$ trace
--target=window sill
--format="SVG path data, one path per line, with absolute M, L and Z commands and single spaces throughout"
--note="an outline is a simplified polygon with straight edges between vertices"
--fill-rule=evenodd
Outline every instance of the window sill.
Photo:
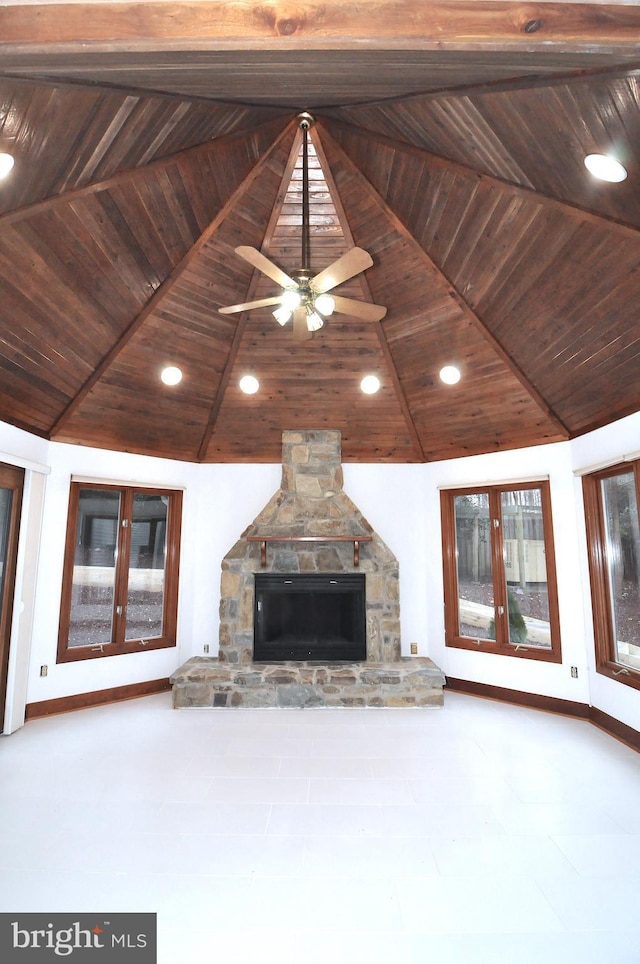
M 491 640 L 479 640 L 463 637 L 445 640 L 445 646 L 449 648 L 456 648 L 476 652 L 490 653 L 496 655 L 521 658 L 553 663 L 562 663 L 562 656 L 552 650 L 545 650 L 534 646 L 516 645 L 502 646 Z
M 636 689 L 640 689 L 640 672 L 621 663 L 607 662 L 596 667 L 597 672 L 617 682 Z
M 84 646 L 67 649 L 62 653 L 58 653 L 57 664 L 88 659 L 102 658 L 119 655 L 127 655 L 147 651 L 162 649 L 173 648 L 177 645 L 175 639 L 154 638 L 149 640 L 134 640 L 121 644 L 107 643 L 95 646 Z

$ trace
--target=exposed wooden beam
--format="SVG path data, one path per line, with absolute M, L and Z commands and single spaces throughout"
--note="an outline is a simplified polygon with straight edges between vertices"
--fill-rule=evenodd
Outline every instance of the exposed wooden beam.
M 0 49 L 24 45 L 32 51 L 53 45 L 87 45 L 112 51 L 138 44 L 177 49 L 182 45 L 203 50 L 241 43 L 244 49 L 300 47 L 320 48 L 359 42 L 374 48 L 475 48 L 483 44 L 520 47 L 527 49 L 583 45 L 591 51 L 604 47 L 637 50 L 640 10 L 637 5 L 547 2 L 527 3 L 497 0 L 358 0 L 267 0 L 259 5 L 240 0 L 195 0 L 191 2 L 93 3 L 10 6 L 0 8 Z

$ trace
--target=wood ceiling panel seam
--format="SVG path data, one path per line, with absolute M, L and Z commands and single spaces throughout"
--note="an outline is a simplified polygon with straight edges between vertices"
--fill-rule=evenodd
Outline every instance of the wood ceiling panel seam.
M 181 240 L 185 248 L 189 248 L 202 234 L 191 207 L 189 196 L 184 187 L 179 166 L 170 166 L 159 172 L 159 183 L 166 183 L 166 189 L 163 193 L 166 213 L 171 215 L 172 221 L 172 226 L 179 228 Z
M 104 261 L 98 261 L 97 266 L 112 288 L 112 294 L 120 289 L 120 300 L 129 306 L 129 310 L 140 310 L 153 289 L 151 280 L 143 280 L 130 258 L 124 257 L 124 253 L 117 243 L 117 235 L 101 210 L 101 205 L 91 198 L 78 198 L 68 208 L 90 237 L 92 246 L 104 256 Z
M 528 239 L 531 255 L 527 262 L 527 272 L 522 271 L 517 279 L 512 278 L 508 293 L 501 289 L 494 292 L 485 285 L 484 289 L 480 294 L 474 293 L 473 304 L 486 315 L 491 314 L 497 318 L 498 324 L 492 324 L 492 328 L 499 338 L 508 318 L 514 315 L 519 316 L 529 292 L 540 284 L 554 263 L 558 262 L 564 250 L 570 248 L 578 227 L 570 222 L 564 225 L 564 230 L 554 221 L 553 230 L 549 230 L 552 212 L 543 211 L 535 221 Z M 536 245 L 538 239 L 541 243 L 544 237 L 544 245 Z
M 459 105 L 455 112 L 455 125 L 459 130 L 463 119 L 466 131 L 464 143 L 473 144 L 472 159 L 476 161 L 483 158 L 485 169 L 497 177 L 533 189 L 534 186 L 513 155 L 501 141 L 496 131 L 470 96 L 459 99 Z M 463 163 L 470 164 L 470 158 L 461 158 Z M 452 99 L 448 99 L 448 105 L 451 111 Z M 481 145 L 482 151 L 477 146 Z
M 152 191 L 129 190 L 126 195 L 122 190 L 116 187 L 109 192 L 123 216 L 131 233 L 136 239 L 138 246 L 145 252 L 154 271 L 155 277 L 159 279 L 166 277 L 174 266 L 176 261 L 184 252 L 185 244 L 178 245 L 177 237 L 170 238 L 170 232 L 158 229 L 161 212 L 158 201 Z
M 106 128 L 102 124 L 102 132 L 97 143 L 90 137 L 92 127 L 100 128 L 98 121 L 102 114 L 107 114 L 106 104 L 104 100 L 98 101 L 92 113 L 91 121 L 85 125 L 83 141 L 87 144 L 83 152 L 76 155 L 76 163 L 70 167 L 61 182 L 58 190 L 54 192 L 56 196 L 77 188 L 102 179 L 103 175 L 99 173 L 114 137 L 116 137 L 126 124 L 133 110 L 135 99 L 131 97 L 125 100 L 107 123 Z
M 58 331 L 67 331 L 72 327 L 80 338 L 87 333 L 85 317 L 88 302 L 94 305 L 98 325 L 103 327 L 103 331 L 112 331 L 112 322 L 102 305 L 97 302 L 90 291 L 83 291 L 82 295 L 62 282 L 69 270 L 67 265 L 53 253 L 43 239 L 42 225 L 36 230 L 23 224 L 18 232 L 7 234 L 2 238 L 3 259 L 9 249 L 10 257 L 7 267 L 7 275 L 10 280 L 12 270 L 15 278 L 22 267 L 38 284 L 29 300 L 37 307 L 42 297 L 42 290 L 46 291 L 51 302 L 48 306 L 48 324 L 57 319 Z M 25 245 L 29 247 L 28 262 L 23 254 Z
M 427 163 L 434 169 L 440 168 L 458 174 L 463 177 L 494 183 L 503 190 L 507 188 L 514 196 L 520 196 L 525 200 L 529 199 L 563 213 L 566 217 L 588 222 L 613 229 L 620 234 L 621 239 L 628 237 L 637 238 L 640 228 L 633 224 L 580 206 L 579 204 L 557 198 L 532 189 L 497 178 L 489 174 L 475 170 L 457 161 L 442 157 L 401 141 L 394 141 L 383 135 L 376 135 L 376 143 L 386 144 L 393 150 L 403 153 L 409 153 L 422 163 Z M 338 129 L 337 135 L 332 131 L 332 135 L 344 150 L 349 154 L 350 147 L 345 147 L 345 140 L 365 137 L 370 141 L 371 133 L 345 128 L 342 122 L 336 122 Z
M 450 245 L 449 254 L 443 262 L 445 269 L 451 276 L 469 302 L 473 310 L 478 310 L 475 284 L 479 273 L 485 266 L 483 239 L 492 231 L 498 217 L 498 212 L 503 198 L 494 191 L 488 202 L 479 203 L 477 193 L 470 197 L 465 214 L 469 214 L 468 223 L 461 222 L 457 234 L 461 235 L 460 242 L 456 246 Z
M 17 209 L 9 211 L 0 215 L 0 227 L 32 216 L 64 201 L 68 202 L 82 197 L 95 195 L 110 188 L 114 184 L 144 179 L 169 165 L 182 165 L 188 162 L 190 158 L 211 155 L 219 159 L 220 152 L 246 143 L 247 136 L 244 131 L 227 137 L 208 141 L 182 150 L 177 154 L 158 158 L 143 167 L 135 167 L 118 172 L 100 180 L 68 190 L 64 195 L 53 195 L 26 204 Z M 273 123 L 262 125 L 263 133 L 267 134 L 275 127 Z M 247 156 L 255 156 L 255 150 L 247 152 Z M 227 180 L 232 171 L 223 167 L 222 171 L 228 170 Z M 283 131 L 280 124 L 278 134 Z M 252 139 L 255 143 L 256 130 Z
M 145 306 L 102 359 L 91 377 L 86 381 L 58 419 L 51 430 L 52 436 L 61 433 L 63 427 L 109 366 L 139 329 L 146 319 L 153 311 L 166 292 L 170 290 L 199 251 L 207 242 L 219 225 L 233 208 L 235 200 L 246 192 L 257 177 L 265 162 L 264 159 L 255 164 L 244 177 L 236 190 L 220 210 L 218 214 L 188 253 L 176 267 L 162 285 L 153 294 Z M 286 136 L 285 130 L 266 153 L 267 158 L 275 151 Z
M 510 355 L 504 349 L 482 322 L 467 302 L 463 295 L 455 287 L 445 273 L 441 271 L 420 246 L 403 222 L 387 204 L 381 196 L 370 185 L 371 196 L 386 215 L 389 222 L 393 224 L 409 245 L 414 245 L 426 263 L 430 264 L 433 272 L 440 275 L 447 285 L 452 298 L 456 301 L 462 311 L 478 329 L 493 349 L 504 362 L 543 413 L 551 422 L 558 433 L 568 437 L 569 431 L 560 419 Z M 354 176 L 369 184 L 361 170 L 354 167 Z M 353 163 L 349 157 L 349 162 L 353 167 Z
M 96 203 L 104 220 L 100 216 L 99 225 L 104 233 L 108 228 L 117 241 L 115 262 L 120 273 L 129 277 L 128 284 L 132 291 L 138 293 L 142 291 L 156 291 L 165 279 L 155 271 L 144 249 L 139 245 L 136 237 L 125 217 L 112 192 L 101 192 L 96 198 Z
M 136 159 L 136 166 L 144 166 L 154 158 L 173 133 L 179 121 L 183 120 L 191 111 L 191 105 L 187 102 L 172 104 L 170 109 L 168 104 L 163 105 L 163 114 L 168 116 L 159 117 L 155 134 L 149 139 L 149 132 L 146 133 L 145 138 L 148 142 L 147 149 Z
M 205 461 L 212 439 L 215 435 L 217 422 L 231 378 L 231 374 L 239 352 L 248 319 L 247 312 L 243 312 L 239 316 L 226 361 L 200 442 L 197 453 L 198 461 Z M 296 126 L 294 133 L 293 122 L 287 128 L 286 132 L 290 137 L 293 133 L 291 146 L 279 180 L 279 188 L 274 202 L 271 207 L 271 215 L 265 223 L 261 248 L 268 250 L 268 245 L 277 221 L 277 217 L 286 197 L 286 188 L 294 171 L 300 144 L 300 133 Z M 253 271 L 245 296 L 245 301 L 251 300 L 255 293 L 259 279 L 259 272 Z
M 82 232 L 73 230 L 73 224 L 49 214 L 39 220 L 38 231 L 46 237 L 47 233 L 43 229 L 47 220 L 52 222 L 49 237 L 49 258 L 53 257 L 69 266 L 69 275 L 59 274 L 69 289 L 73 288 L 71 280 L 82 279 L 75 283 L 76 294 L 82 299 L 83 325 L 91 323 L 104 338 L 111 339 L 122 330 L 123 318 L 128 318 L 131 312 L 143 304 L 143 299 L 140 295 L 141 278 L 136 279 L 135 288 L 118 284 L 118 272 L 104 262 L 96 264 L 94 239 L 90 236 L 83 237 Z M 118 287 L 122 288 L 123 296 L 119 295 Z M 134 289 L 139 295 L 134 295 Z
M 380 322 L 374 322 L 374 326 L 384 360 L 387 373 L 391 380 L 399 403 L 409 436 L 412 440 L 419 460 L 424 460 L 424 453 L 421 439 L 416 427 L 399 377 L 394 363 L 392 353 L 388 344 L 384 328 Z M 328 186 L 334 200 L 335 207 L 346 238 L 353 245 L 354 240 L 349 221 L 342 203 L 341 195 L 333 175 L 330 162 L 322 142 L 322 135 L 326 136 L 324 129 L 319 125 L 317 132 L 317 142 L 316 149 L 326 174 Z M 361 281 L 367 300 L 374 303 L 366 277 L 362 276 Z M 343 153 L 343 162 L 352 167 L 351 163 Z M 338 150 L 337 144 L 331 139 L 332 150 Z

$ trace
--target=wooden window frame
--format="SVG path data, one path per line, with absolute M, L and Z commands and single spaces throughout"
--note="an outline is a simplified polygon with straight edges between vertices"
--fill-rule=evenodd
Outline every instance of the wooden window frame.
M 66 537 L 57 657 L 59 663 L 176 647 L 182 503 L 182 490 L 101 483 L 71 482 Z M 120 513 L 117 540 L 117 553 L 114 576 L 114 614 L 112 622 L 112 637 L 110 642 L 68 647 L 71 616 L 72 594 L 80 493 L 86 490 L 112 491 L 120 494 Z M 124 639 L 124 622 L 121 634 L 117 628 L 116 605 L 126 605 L 129 565 L 129 551 L 132 525 L 121 525 L 122 519 L 130 519 L 134 496 L 141 493 L 168 497 L 164 592 L 163 597 L 163 635 L 159 637 Z
M 608 565 L 606 525 L 601 483 L 604 479 L 633 472 L 637 505 L 640 511 L 640 460 L 622 462 L 583 476 L 582 480 L 593 620 L 596 672 L 635 689 L 640 689 L 640 671 L 616 660 L 616 645 L 613 614 L 609 589 L 609 569 Z
M 562 658 L 550 486 L 548 480 L 469 486 L 441 490 L 441 507 L 445 624 L 445 645 L 448 647 L 561 664 Z M 542 517 L 543 523 L 551 647 L 546 649 L 510 642 L 509 637 L 501 505 L 500 500 L 501 493 L 538 488 L 541 492 Z M 496 640 L 478 639 L 461 635 L 459 627 L 459 600 L 455 513 L 455 497 L 472 494 L 488 494 L 490 518 L 499 520 L 500 525 L 491 527 L 491 553 L 494 590 L 494 616 L 496 628 Z

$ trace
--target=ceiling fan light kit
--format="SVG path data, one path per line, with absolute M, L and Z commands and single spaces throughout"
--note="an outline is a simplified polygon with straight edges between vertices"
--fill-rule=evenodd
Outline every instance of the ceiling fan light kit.
M 331 265 L 315 275 L 310 266 L 309 182 L 308 171 L 308 132 L 314 121 L 310 114 L 303 112 L 298 117 L 302 138 L 302 238 L 301 267 L 287 274 L 257 249 L 249 246 L 237 246 L 234 252 L 282 287 L 280 294 L 272 297 L 218 309 L 223 314 L 230 314 L 261 307 L 276 306 L 272 313 L 276 321 L 283 327 L 293 318 L 294 335 L 302 340 L 308 338 L 323 327 L 326 319 L 335 311 L 351 315 L 364 321 L 379 321 L 385 316 L 387 308 L 327 293 L 373 265 L 372 257 L 363 249 L 355 246 Z

